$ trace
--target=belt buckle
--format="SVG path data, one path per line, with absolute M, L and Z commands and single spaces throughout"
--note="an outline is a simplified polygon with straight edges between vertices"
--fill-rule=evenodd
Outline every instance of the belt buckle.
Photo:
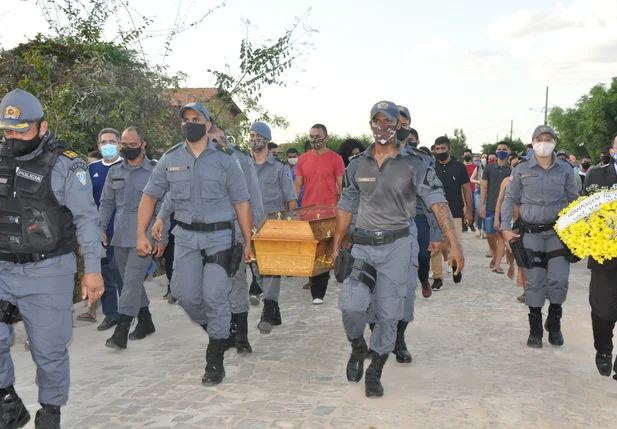
M 383 232 L 381 231 L 375 232 L 373 240 L 374 245 L 381 245 L 385 244 L 385 238 L 386 238 Z

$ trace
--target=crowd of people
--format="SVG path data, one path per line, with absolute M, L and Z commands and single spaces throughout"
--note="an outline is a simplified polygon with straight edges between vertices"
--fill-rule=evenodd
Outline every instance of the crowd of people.
M 344 332 L 352 347 L 345 374 L 351 383 L 364 379 L 366 397 L 383 397 L 382 370 L 391 353 L 401 365 L 413 360 L 404 338 L 409 323 L 413 321 L 417 284 L 426 299 L 444 287 L 444 272 L 451 273 L 455 283 L 462 282 L 465 263 L 462 244 L 464 231 L 487 240 L 489 267 L 495 275 L 504 275 L 503 258 L 508 264 L 507 277 L 518 280 L 525 292 L 517 299 L 529 306 L 529 347 L 540 348 L 545 329 L 551 345 L 564 345 L 561 323 L 568 287 L 569 267 L 576 259 L 555 234 L 554 225 L 561 210 L 594 185 L 607 186 L 617 183 L 617 139 L 615 135 L 595 168 L 587 155 L 579 162 L 565 151 L 555 151 L 557 137 L 551 126 L 536 127 L 526 154 L 512 154 L 509 142 L 500 142 L 494 154 L 477 154 L 465 149 L 462 163 L 454 156 L 447 136 L 438 137 L 430 148 L 421 145 L 408 108 L 389 101 L 375 103 L 367 122 L 374 140 L 368 147 L 351 138 L 342 143 L 337 153 L 328 148 L 328 130 L 324 124 L 312 125 L 303 155 L 294 147 L 287 148 L 284 161 L 267 123 L 253 122 L 249 132 L 250 152 L 233 144 L 202 102 L 187 103 L 179 112 L 184 141 L 168 149 L 158 162 L 151 157 L 149 144 L 141 128 L 132 125 L 121 131 L 106 127 L 98 133 L 97 150 L 90 153 L 88 163 L 50 133 L 39 99 L 24 91 L 16 89 L 2 98 L 0 125 L 5 137 L 0 147 L 0 345 L 0 363 L 0 418 L 6 427 L 21 428 L 31 417 L 14 388 L 14 372 L 8 346 L 18 314 L 24 321 L 37 371 L 41 407 L 35 418 L 36 429 L 60 429 L 60 407 L 67 402 L 70 384 L 67 346 L 73 328 L 71 311 L 76 242 L 84 259 L 83 298 L 88 298 L 90 310 L 77 319 L 94 322 L 96 301 L 101 299 L 104 317 L 98 331 L 114 330 L 104 345 L 122 351 L 156 331 L 144 282 L 155 271 L 154 259 L 164 258 L 169 287 L 164 299 L 180 305 L 195 325 L 209 337 L 203 385 L 217 385 L 225 379 L 224 353 L 231 348 L 244 355 L 252 353 L 248 322 L 248 307 L 263 304 L 257 329 L 264 335 L 283 324 L 280 299 L 281 276 L 260 274 L 251 240 L 266 215 L 320 203 L 338 207 L 332 250 L 328 256 L 337 280 L 343 283 L 338 299 Z M 589 260 L 592 276 L 590 297 L 598 370 L 603 376 L 612 374 L 612 334 L 617 318 L 616 270 L 613 260 L 601 265 Z M 313 305 L 323 304 L 331 274 L 327 272 L 308 279 Z M 550 303 L 544 325 L 541 311 L 547 299 Z M 341 246 L 349 232 L 351 245 Z M 370 345 L 364 338 L 368 326 Z

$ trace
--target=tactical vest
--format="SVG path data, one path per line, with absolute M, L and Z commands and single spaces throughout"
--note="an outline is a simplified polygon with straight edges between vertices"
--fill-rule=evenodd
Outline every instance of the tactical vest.
M 72 214 L 68 208 L 59 204 L 52 190 L 51 184 L 52 170 L 58 157 L 66 149 L 52 137 L 45 141 L 42 152 L 31 160 L 21 161 L 9 156 L 0 156 L 0 252 L 16 255 L 33 255 L 33 260 L 44 259 L 69 253 L 75 249 L 76 234 Z

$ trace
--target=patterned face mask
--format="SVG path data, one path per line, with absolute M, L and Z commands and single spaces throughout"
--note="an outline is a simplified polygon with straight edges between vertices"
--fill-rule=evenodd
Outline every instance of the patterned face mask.
M 251 142 L 251 147 L 254 152 L 260 152 L 264 150 L 266 146 L 266 141 L 262 139 L 256 139 L 252 141 Z
M 311 138 L 310 141 L 311 147 L 315 149 L 319 149 L 324 146 L 325 142 L 325 139 L 323 138 Z
M 382 125 L 378 126 L 371 126 L 372 132 L 374 137 L 376 141 L 383 145 L 392 143 L 396 141 L 397 129 L 396 125 Z

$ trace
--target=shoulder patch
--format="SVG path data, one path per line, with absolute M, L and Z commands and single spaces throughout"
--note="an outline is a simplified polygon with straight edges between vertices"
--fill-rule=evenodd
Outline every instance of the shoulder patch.
M 88 166 L 85 162 L 79 161 L 74 163 L 69 167 L 71 171 L 75 172 L 79 170 L 88 171 Z
M 169 153 L 175 150 L 181 146 L 184 142 L 180 142 L 182 143 L 179 143 L 175 145 L 168 149 L 165 153 Z
M 441 182 L 437 176 L 434 169 L 429 167 L 430 168 L 427 168 L 424 181 L 424 185 L 425 185 L 432 189 L 440 188 L 443 186 Z
M 62 152 L 62 155 L 72 160 L 78 158 L 79 156 L 80 155 L 71 150 L 66 150 Z

